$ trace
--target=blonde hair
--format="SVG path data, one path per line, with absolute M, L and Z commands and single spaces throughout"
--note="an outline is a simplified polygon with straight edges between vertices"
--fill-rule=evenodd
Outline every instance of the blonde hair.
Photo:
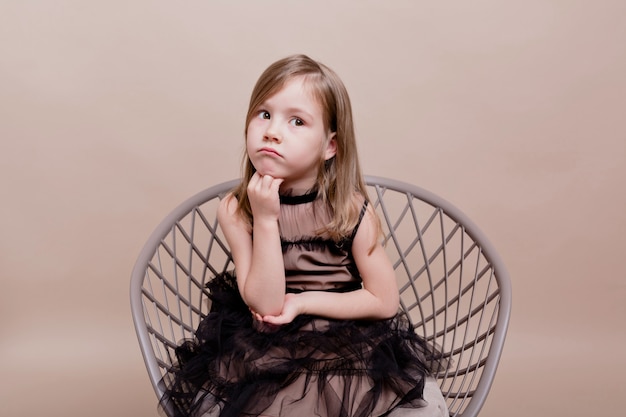
M 325 128 L 334 133 L 337 146 L 336 155 L 325 161 L 321 151 L 316 187 L 321 196 L 331 209 L 332 219 L 323 232 L 336 242 L 351 235 L 358 222 L 363 199 L 368 199 L 358 157 L 350 99 L 345 86 L 336 73 L 326 66 L 304 55 L 292 55 L 271 64 L 260 76 L 252 92 L 246 119 L 245 135 L 250 122 L 261 104 L 284 87 L 287 82 L 297 77 L 304 77 L 307 86 L 322 107 Z M 232 192 L 238 200 L 240 214 L 252 225 L 253 218 L 247 194 L 247 187 L 250 179 L 256 171 L 246 152 L 243 159 L 242 183 Z

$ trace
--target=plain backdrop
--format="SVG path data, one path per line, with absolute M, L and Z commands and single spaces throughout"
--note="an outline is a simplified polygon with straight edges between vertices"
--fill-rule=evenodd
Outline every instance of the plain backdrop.
M 159 221 L 182 200 L 211 184 L 238 177 L 247 102 L 254 82 L 268 64 L 291 53 L 305 53 L 335 69 L 348 87 L 353 102 L 361 159 L 366 173 L 414 183 L 439 194 L 458 206 L 481 227 L 505 259 L 513 280 L 513 315 L 504 352 L 483 416 L 620 415 L 625 393 L 626 243 L 626 124 L 626 1 L 541 0 L 519 1 L 239 1 L 1 0 L 0 5 L 0 412 L 1 416 L 157 416 L 156 400 L 146 374 L 130 317 L 128 290 L 131 269 L 142 245 Z

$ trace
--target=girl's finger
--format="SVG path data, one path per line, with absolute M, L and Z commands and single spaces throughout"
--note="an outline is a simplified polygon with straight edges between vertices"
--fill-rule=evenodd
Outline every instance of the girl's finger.
M 280 186 L 284 180 L 285 179 L 280 178 L 276 178 L 272 183 L 272 191 L 276 193 L 280 192 L 279 191 Z

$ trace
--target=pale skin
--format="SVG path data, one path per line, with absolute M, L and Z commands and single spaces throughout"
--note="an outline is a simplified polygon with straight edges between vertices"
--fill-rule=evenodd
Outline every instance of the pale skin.
M 353 242 L 352 252 L 363 281 L 362 289 L 346 293 L 332 293 L 320 291 L 310 291 L 297 294 L 284 294 L 286 285 L 278 222 L 280 209 L 279 196 L 281 191 L 290 190 L 297 195 L 313 188 L 315 184 L 320 160 L 334 158 L 337 148 L 335 135 L 324 126 L 322 108 L 306 88 L 305 79 L 295 78 L 263 103 L 248 127 L 246 141 L 248 155 L 257 171 L 251 179 L 247 189 L 254 220 L 252 230 L 236 211 L 238 202 L 231 194 L 223 199 L 218 210 L 218 218 L 230 246 L 237 275 L 237 282 L 240 293 L 256 319 L 276 325 L 289 323 L 299 314 L 309 314 L 334 319 L 382 319 L 392 317 L 397 313 L 399 298 L 393 268 L 382 246 L 377 242 L 373 248 L 371 243 L 377 241 L 375 214 L 368 208 Z

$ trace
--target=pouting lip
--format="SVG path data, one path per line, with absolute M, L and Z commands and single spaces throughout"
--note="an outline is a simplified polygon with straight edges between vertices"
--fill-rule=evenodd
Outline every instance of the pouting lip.
M 283 157 L 282 156 L 279 152 L 274 149 L 270 147 L 264 147 L 258 150 L 259 153 L 266 153 L 275 155 L 279 157 Z

